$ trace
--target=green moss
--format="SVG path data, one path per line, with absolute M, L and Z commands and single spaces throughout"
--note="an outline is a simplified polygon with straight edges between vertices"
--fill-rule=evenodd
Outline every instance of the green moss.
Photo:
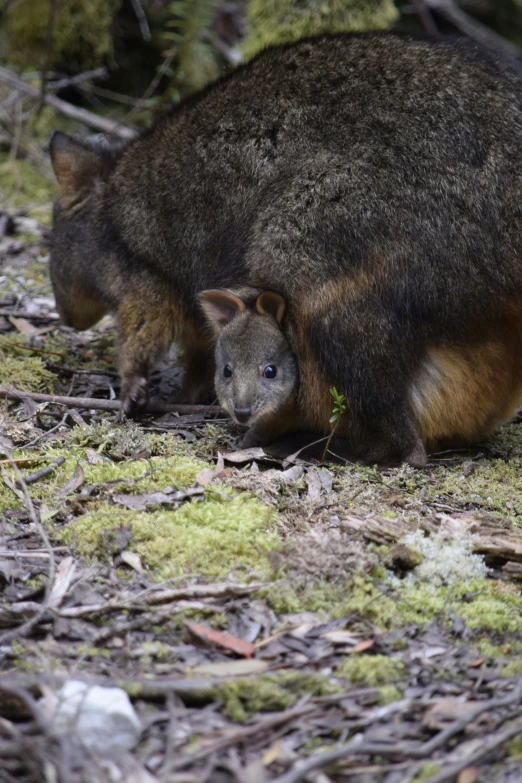
M 55 375 L 47 370 L 42 360 L 29 354 L 24 357 L 18 357 L 2 356 L 1 347 L 0 343 L 0 388 L 15 389 L 22 391 L 48 393 L 52 393 L 57 379 Z
M 105 56 L 110 53 L 112 48 L 111 27 L 113 14 L 119 5 L 121 0 L 70 0 L 56 3 L 50 62 L 51 67 L 67 64 L 69 72 L 90 68 L 102 63 Z M 22 67 L 41 68 L 46 60 L 48 22 L 49 18 L 50 0 L 17 0 L 8 6 L 5 14 L 6 56 L 9 61 Z
M 389 629 L 398 628 L 411 624 L 425 625 L 430 622 L 445 609 L 451 608 L 463 618 L 470 629 L 484 629 L 502 632 L 514 632 L 522 629 L 522 595 L 514 586 L 493 580 L 479 579 L 453 584 L 450 595 L 448 587 L 437 587 L 427 584 L 417 586 L 401 585 L 392 598 L 382 593 L 371 581 L 361 576 L 353 576 L 350 581 L 347 592 L 349 596 L 344 602 L 343 613 L 355 612 L 370 619 L 381 627 Z
M 436 765 L 429 762 L 422 762 L 417 773 L 413 779 L 412 777 L 411 783 L 424 783 L 429 780 L 442 769 L 440 765 Z
M 306 611 L 331 613 L 336 606 L 342 606 L 345 596 L 344 588 L 322 580 L 318 582 L 297 585 L 285 580 L 275 582 L 260 591 L 261 596 L 267 599 L 277 614 L 286 613 L 292 614 Z
M 280 540 L 276 532 L 276 518 L 271 509 L 245 494 L 234 497 L 208 492 L 205 501 L 185 503 L 177 511 L 161 511 L 146 513 L 104 507 L 94 514 L 88 514 L 74 521 L 63 533 L 66 542 L 75 542 L 77 553 L 88 556 L 103 555 L 103 541 L 108 531 L 113 531 L 123 525 L 130 527 L 132 534 L 131 547 L 161 580 L 195 571 L 208 576 L 224 576 L 236 567 L 265 576 L 271 571 L 267 554 L 270 550 L 279 548 Z
M 517 658 L 504 666 L 501 672 L 502 676 L 507 678 L 511 678 L 518 677 L 522 674 L 522 659 Z
M 43 223 L 51 223 L 51 203 L 56 194 L 56 187 L 50 171 L 48 175 L 44 174 L 42 170 L 38 169 L 27 159 L 11 160 L 6 153 L 0 153 L 0 202 L 11 208 L 23 208 L 27 210 L 27 214 Z
M 403 695 L 402 692 L 395 686 L 390 684 L 388 685 L 384 685 L 379 688 L 379 692 L 378 703 L 384 705 L 397 701 L 401 699 Z
M 250 0 L 247 11 L 247 21 L 249 33 L 243 43 L 243 50 L 246 57 L 251 57 L 265 47 L 295 41 L 307 36 L 330 32 L 358 32 L 368 30 L 381 30 L 387 28 L 398 19 L 398 13 L 393 0 L 310 0 L 305 4 L 296 0 Z
M 514 738 L 507 743 L 507 749 L 510 756 L 513 760 L 518 761 L 522 761 L 522 735 Z
M 339 671 L 339 675 L 347 679 L 353 683 L 366 685 L 370 687 L 388 683 L 396 680 L 402 676 L 404 672 L 404 668 L 403 664 L 386 655 L 362 655 L 354 654 L 345 658 Z
M 340 689 L 336 686 L 331 684 L 327 677 L 317 674 L 313 675 L 299 674 L 279 674 L 261 676 L 253 678 L 222 682 L 215 686 L 214 693 L 215 697 L 222 700 L 224 713 L 232 720 L 241 724 L 253 713 L 285 710 L 293 706 L 301 696 L 308 694 L 315 696 L 331 695 Z

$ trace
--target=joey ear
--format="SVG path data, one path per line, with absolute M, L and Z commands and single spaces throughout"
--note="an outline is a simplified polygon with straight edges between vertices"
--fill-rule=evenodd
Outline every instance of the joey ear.
M 215 290 L 208 290 L 199 294 L 199 303 L 206 317 L 214 331 L 218 333 L 238 315 L 246 311 L 246 305 L 240 298 L 225 290 Z
M 255 307 L 256 310 L 259 314 L 272 316 L 278 324 L 281 324 L 286 310 L 286 303 L 283 297 L 275 292 L 265 291 L 258 296 Z
M 49 146 L 51 161 L 65 207 L 70 207 L 80 200 L 83 194 L 95 175 L 99 170 L 102 158 L 101 154 L 86 147 L 63 132 L 56 131 L 51 135 Z

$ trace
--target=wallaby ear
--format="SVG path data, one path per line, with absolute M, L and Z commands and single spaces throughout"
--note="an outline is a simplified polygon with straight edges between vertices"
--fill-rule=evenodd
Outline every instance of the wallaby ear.
M 226 290 L 208 290 L 199 294 L 199 299 L 200 305 L 206 317 L 214 331 L 218 333 L 238 315 L 246 311 L 246 304 L 237 296 L 227 291 Z
M 283 297 L 275 292 L 265 291 L 260 294 L 256 300 L 255 309 L 259 314 L 272 316 L 278 324 L 281 324 L 286 310 L 286 303 Z
M 80 200 L 95 174 L 99 171 L 102 158 L 101 154 L 83 145 L 66 134 L 56 130 L 50 138 L 49 145 L 51 160 L 62 198 L 65 207 L 71 207 Z

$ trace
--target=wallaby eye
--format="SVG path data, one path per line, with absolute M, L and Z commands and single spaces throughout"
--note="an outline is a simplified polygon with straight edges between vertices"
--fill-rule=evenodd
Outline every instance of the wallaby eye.
M 264 369 L 263 374 L 263 376 L 268 379 L 273 379 L 276 377 L 277 373 L 277 369 L 278 368 L 273 365 L 269 365 Z
M 225 365 L 223 372 L 224 377 L 226 378 L 230 378 L 232 375 L 232 371 L 231 367 L 227 364 L 228 365 Z

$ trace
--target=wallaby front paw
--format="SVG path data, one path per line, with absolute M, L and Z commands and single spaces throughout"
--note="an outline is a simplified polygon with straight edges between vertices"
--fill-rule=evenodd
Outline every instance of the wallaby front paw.
M 136 418 L 143 414 L 147 404 L 148 398 L 148 387 L 147 378 L 136 376 L 122 387 L 121 402 L 121 406 L 118 420 L 123 421 L 125 417 L 132 418 Z

